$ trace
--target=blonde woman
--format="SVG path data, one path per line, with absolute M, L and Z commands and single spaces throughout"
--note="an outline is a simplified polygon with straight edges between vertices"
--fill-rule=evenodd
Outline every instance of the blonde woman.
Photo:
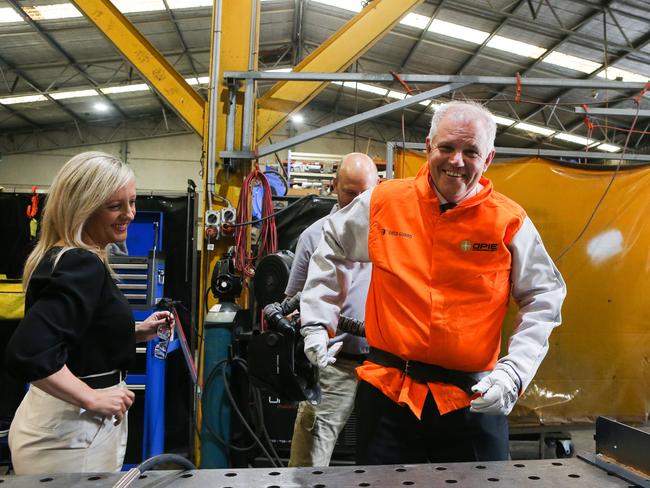
M 134 394 L 124 386 L 125 374 L 133 359 L 135 344 L 155 337 L 157 328 L 171 318 L 169 312 L 156 312 L 136 328 L 128 302 L 114 283 L 107 265 L 105 249 L 110 243 L 126 240 L 128 226 L 135 216 L 136 186 L 133 171 L 117 158 L 100 152 L 85 152 L 70 159 L 61 169 L 52 183 L 46 202 L 39 241 L 26 262 L 23 279 L 26 296 L 25 316 L 7 345 L 6 360 L 9 371 L 32 384 L 11 422 L 9 442 L 15 474 L 78 472 L 104 472 L 120 470 L 123 461 L 127 437 L 127 412 L 134 400 Z

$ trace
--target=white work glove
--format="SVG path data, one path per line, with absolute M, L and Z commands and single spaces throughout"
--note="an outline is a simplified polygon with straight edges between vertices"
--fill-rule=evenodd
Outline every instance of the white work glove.
M 333 364 L 336 360 L 335 356 L 342 346 L 342 342 L 338 342 L 334 344 L 328 349 L 329 336 L 326 329 L 322 326 L 317 325 L 315 326 L 306 326 L 301 328 L 300 332 L 304 339 L 304 351 L 307 358 L 313 365 L 321 369 L 326 368 L 329 364 Z
M 518 398 L 518 388 L 515 382 L 507 372 L 501 369 L 495 369 L 483 378 L 475 385 L 470 389 L 474 392 L 482 395 L 470 402 L 470 411 L 477 413 L 481 413 L 491 415 L 508 415 L 513 408 Z

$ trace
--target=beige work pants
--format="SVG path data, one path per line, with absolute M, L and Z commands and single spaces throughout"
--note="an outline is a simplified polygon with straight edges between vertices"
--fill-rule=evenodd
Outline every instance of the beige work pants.
M 355 370 L 360 363 L 346 359 L 340 358 L 333 364 L 328 366 L 320 371 L 321 401 L 319 405 L 313 405 L 308 402 L 300 402 L 294 428 L 291 446 L 289 467 L 328 466 L 339 434 L 343 429 L 353 410 L 358 383 Z
M 14 471 L 18 475 L 61 473 L 104 472 L 113 472 L 121 469 L 126 448 L 128 429 L 126 415 L 120 425 L 114 426 L 112 419 L 91 412 L 54 397 L 32 385 L 16 412 L 9 431 L 9 443 Z

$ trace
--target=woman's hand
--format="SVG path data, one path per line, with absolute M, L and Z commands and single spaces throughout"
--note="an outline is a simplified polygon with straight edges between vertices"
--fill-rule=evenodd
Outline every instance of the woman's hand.
M 130 390 L 124 386 L 118 386 L 114 388 L 96 390 L 92 390 L 92 395 L 90 400 L 86 403 L 85 408 L 90 411 L 109 417 L 115 417 L 114 424 L 117 425 L 121 422 L 127 411 L 133 403 L 136 395 Z
M 172 331 L 175 326 L 175 320 L 173 314 L 168 311 L 156 311 L 140 324 L 136 325 L 136 342 L 145 342 L 154 338 L 157 336 L 159 328 L 165 328 L 169 327 Z

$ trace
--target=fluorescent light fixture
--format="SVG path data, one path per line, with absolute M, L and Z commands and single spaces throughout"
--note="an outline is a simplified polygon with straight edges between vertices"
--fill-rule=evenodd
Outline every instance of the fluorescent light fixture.
M 553 136 L 554 138 L 559 139 L 565 141 L 572 142 L 581 145 L 586 146 L 596 142 L 595 140 L 580 136 L 568 133 L 560 132 Z
M 482 44 L 489 35 L 489 33 L 475 29 L 437 19 L 434 19 L 428 31 L 446 36 L 455 38 L 476 44 Z
M 122 13 L 130 13 L 165 10 L 164 3 L 160 0 L 140 0 L 136 1 L 132 0 L 110 0 Z
M 197 85 L 199 84 L 198 79 L 194 77 L 189 77 L 191 78 L 185 78 L 185 81 L 190 85 Z
M 22 18 L 13 8 L 5 7 L 0 9 L 0 23 L 23 22 Z
M 204 77 L 199 77 L 198 80 L 199 84 L 208 84 L 209 82 L 209 76 L 202 76 Z
M 344 86 L 347 88 L 350 88 L 371 93 L 385 97 L 388 90 L 387 88 L 382 88 L 381 86 L 369 85 L 366 83 L 359 83 L 352 81 L 347 81 Z
M 418 103 L 426 107 L 429 107 L 430 109 L 435 111 L 436 107 L 441 104 L 438 102 L 433 102 L 430 100 L 426 100 Z
M 400 24 L 402 24 L 417 28 L 421 30 L 425 28 L 430 19 L 430 17 L 418 14 L 412 13 L 408 13 L 404 18 L 400 20 Z
M 547 128 L 526 123 L 521 122 L 513 126 L 517 129 L 528 132 L 539 134 L 544 136 L 548 136 L 556 132 L 555 131 Z
M 303 123 L 304 121 L 304 117 L 300 114 L 294 114 L 290 116 L 290 118 L 294 123 L 299 124 Z
M 617 68 L 609 67 L 597 74 L 598 77 L 605 78 L 609 80 L 615 80 L 619 78 L 623 81 L 630 82 L 645 82 L 649 81 L 648 77 Z
M 26 14 L 34 20 L 45 20 L 58 19 L 82 17 L 81 13 L 75 6 L 70 3 L 62 3 L 64 4 L 31 6 L 25 6 L 21 7 Z
M 488 47 L 531 58 L 536 59 L 545 53 L 546 49 L 540 47 L 501 36 L 495 35 L 487 44 Z
M 350 11 L 355 12 L 359 12 L 363 9 L 361 2 L 358 0 L 312 0 L 312 3 L 318 3 L 327 5 Z
M 148 91 L 149 89 L 147 84 L 142 83 L 140 84 L 126 85 L 110 87 L 99 89 L 104 94 L 114 94 L 134 92 L 143 91 Z
M 343 85 L 344 87 L 349 89 L 362 91 L 376 94 L 382 96 L 387 96 L 387 89 L 382 87 L 377 86 L 359 82 L 351 82 L 333 81 L 332 84 L 339 85 Z
M 613 152 L 618 152 L 622 149 L 620 147 L 615 145 L 604 143 L 597 146 L 597 149 L 599 149 L 603 151 L 610 152 L 615 153 Z
M 394 98 L 400 100 L 402 100 L 406 98 L 407 94 L 405 93 L 393 90 L 391 90 L 385 95 L 390 98 Z
M 554 51 L 541 61 L 543 62 L 556 65 L 562 67 L 586 73 L 592 73 L 601 67 L 601 64 L 577 57 Z
M 0 104 L 4 105 L 8 105 L 26 103 L 31 103 L 45 101 L 48 99 L 42 95 L 25 95 L 27 96 L 5 97 L 0 97 Z
M 97 96 L 99 95 L 97 91 L 93 89 L 87 90 L 65 91 L 58 92 L 54 92 L 49 94 L 54 100 L 59 100 L 84 97 Z
M 273 69 L 263 70 L 266 72 L 291 72 L 292 70 L 292 68 L 276 68 L 278 69 Z
M 503 125 L 510 126 L 516 122 L 514 119 L 512 119 L 492 114 L 495 121 L 498 125 Z
M 213 3 L 213 0 L 167 0 L 167 3 L 170 9 L 192 8 L 201 7 L 212 7 Z
M 105 112 L 109 110 L 110 109 L 109 105 L 103 102 L 98 102 L 93 105 L 93 107 L 94 109 L 99 112 Z

